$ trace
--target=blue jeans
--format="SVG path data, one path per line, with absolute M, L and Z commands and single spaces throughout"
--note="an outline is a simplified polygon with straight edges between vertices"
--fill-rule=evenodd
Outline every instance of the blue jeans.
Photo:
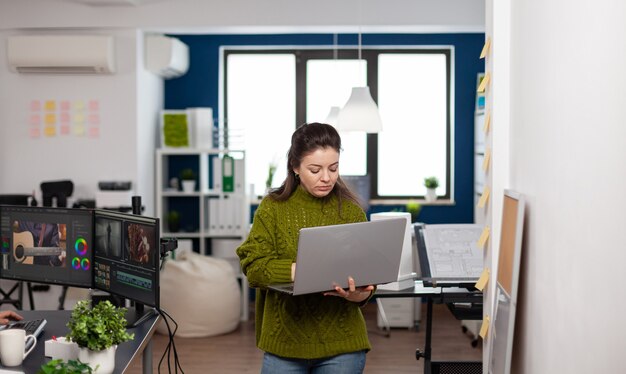
M 280 357 L 269 353 L 264 353 L 263 364 L 261 374 L 275 374 L 279 373 L 308 374 L 355 374 L 362 373 L 365 367 L 366 355 L 366 351 L 360 351 L 356 352 L 343 354 L 326 358 L 316 359 L 297 359 Z

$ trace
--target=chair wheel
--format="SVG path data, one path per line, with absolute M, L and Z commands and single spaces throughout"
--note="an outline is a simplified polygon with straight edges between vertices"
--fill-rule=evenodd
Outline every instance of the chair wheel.
M 468 328 L 465 326 L 460 327 L 462 328 L 462 332 L 465 333 L 468 331 Z
M 478 343 L 478 339 L 473 340 L 471 342 L 471 346 L 475 348 L 476 346 L 477 348 Z

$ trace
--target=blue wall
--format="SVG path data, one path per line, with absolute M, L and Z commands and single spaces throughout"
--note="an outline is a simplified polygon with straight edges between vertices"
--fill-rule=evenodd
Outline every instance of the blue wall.
M 484 61 L 478 59 L 484 42 L 484 33 L 475 34 L 368 34 L 362 36 L 362 45 L 454 45 L 455 94 L 454 99 L 454 132 L 455 136 L 454 153 L 454 176 L 455 206 L 423 206 L 418 220 L 427 223 L 468 223 L 473 222 L 474 112 L 476 81 L 477 74 L 484 71 Z M 190 107 L 213 107 L 215 117 L 219 117 L 218 109 L 219 85 L 219 46 L 252 45 L 289 46 L 311 45 L 333 47 L 333 34 L 287 34 L 283 35 L 175 35 L 190 48 L 190 70 L 180 78 L 165 81 L 165 109 L 184 109 Z M 354 46 L 358 44 L 357 34 L 339 34 L 338 45 Z M 404 210 L 404 206 L 372 206 L 370 212 L 388 211 L 393 209 Z

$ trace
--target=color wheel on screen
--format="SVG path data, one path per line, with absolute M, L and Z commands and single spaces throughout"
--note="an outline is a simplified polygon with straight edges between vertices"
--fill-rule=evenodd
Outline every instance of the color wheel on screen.
M 75 243 L 75 249 L 78 254 L 82 256 L 84 256 L 87 252 L 88 247 L 87 244 L 86 240 L 83 238 L 78 238 Z

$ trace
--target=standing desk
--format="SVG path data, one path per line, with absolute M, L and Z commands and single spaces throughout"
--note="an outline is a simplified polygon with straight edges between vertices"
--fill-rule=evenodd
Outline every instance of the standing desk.
M 377 290 L 373 296 L 375 298 L 422 297 L 427 298 L 426 334 L 424 351 L 418 349 L 416 352 L 416 359 L 424 358 L 424 374 L 436 374 L 445 367 L 464 371 L 452 371 L 452 372 L 475 373 L 482 373 L 482 362 L 432 362 L 431 357 L 433 302 L 445 303 L 453 314 L 458 319 L 482 319 L 482 308 L 483 296 L 481 291 L 473 291 L 467 288 L 459 287 L 431 287 L 425 286 L 422 280 L 416 280 L 414 286 L 403 290 Z
M 27 311 L 23 310 L 18 312 L 25 320 L 46 319 L 47 323 L 42 334 L 38 338 L 36 346 L 19 367 L 5 368 L 0 365 L 0 369 L 13 370 L 17 372 L 30 373 L 36 373 L 44 363 L 48 362 L 50 358 L 45 356 L 45 341 L 50 339 L 54 336 L 65 336 L 68 331 L 67 325 L 72 311 L 61 310 L 47 311 Z M 133 360 L 137 355 L 142 354 L 143 374 L 152 374 L 152 344 L 151 339 L 156 329 L 160 316 L 156 313 L 137 327 L 128 329 L 128 333 L 134 333 L 135 335 L 133 340 L 120 344 L 116 352 L 114 373 L 122 373 L 126 371 Z

